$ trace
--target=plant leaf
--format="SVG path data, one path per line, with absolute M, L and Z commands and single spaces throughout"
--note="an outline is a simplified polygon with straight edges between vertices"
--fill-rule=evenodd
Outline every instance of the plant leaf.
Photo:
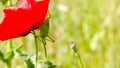
M 49 61 L 47 61 L 44 63 L 48 65 L 48 68 L 55 68 L 57 66 L 55 65 L 51 62 Z
M 6 55 L 6 59 L 7 61 L 11 61 L 13 59 L 14 55 L 14 54 L 13 50 L 9 50 L 11 51 L 8 51 Z
M 28 68 L 34 68 L 35 67 L 33 63 L 32 63 L 30 59 L 25 59 L 25 62 Z
M 7 5 L 5 4 L 10 0 L 0 0 L 3 5 Z
M 23 45 L 19 46 L 16 50 L 16 52 L 21 53 L 22 49 L 23 49 Z
M 0 60 L 4 62 L 5 62 L 4 54 L 0 51 Z

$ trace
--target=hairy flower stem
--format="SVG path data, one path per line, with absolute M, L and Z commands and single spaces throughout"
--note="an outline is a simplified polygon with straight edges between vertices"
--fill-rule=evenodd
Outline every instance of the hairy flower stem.
M 12 49 L 13 48 L 12 45 L 12 39 L 10 40 L 8 40 L 8 51 Z
M 84 68 L 84 65 L 82 61 L 79 53 L 77 53 L 78 58 L 82 68 Z
M 36 34 L 34 30 L 32 30 L 33 32 L 34 37 L 35 41 L 36 51 L 36 68 L 37 68 L 37 64 L 38 58 L 38 47 L 37 42 L 37 38 Z
M 13 48 L 12 45 L 12 39 L 7 41 L 8 45 L 7 51 L 8 50 L 9 51 Z M 11 61 L 6 61 L 8 62 L 5 62 L 7 66 L 7 68 L 11 68 Z

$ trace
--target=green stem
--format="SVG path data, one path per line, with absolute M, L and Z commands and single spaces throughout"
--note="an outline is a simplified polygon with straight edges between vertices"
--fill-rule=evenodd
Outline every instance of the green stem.
M 12 0 L 10 0 L 10 6 L 12 6 Z
M 38 49 L 37 40 L 36 36 L 37 38 L 35 31 L 33 30 L 32 29 L 35 41 L 36 49 L 36 68 L 37 68 L 37 64 L 38 58 Z
M 12 45 L 12 39 L 7 41 L 8 45 L 7 51 L 8 50 L 9 51 L 13 48 Z M 11 61 L 7 61 L 5 62 L 7 66 L 7 68 L 11 68 Z
M 8 51 L 9 51 L 13 48 L 12 45 L 12 40 L 8 40 Z
M 7 62 L 9 63 L 5 63 L 7 64 L 7 68 L 11 68 L 11 62 Z
M 82 61 L 79 53 L 77 51 L 77 55 L 82 68 L 84 68 L 84 65 Z
M 73 50 L 74 52 L 77 56 L 79 61 L 82 68 L 84 68 L 84 65 L 81 59 L 81 57 L 78 51 L 78 48 L 77 48 L 75 43 L 73 42 L 71 42 L 70 46 Z

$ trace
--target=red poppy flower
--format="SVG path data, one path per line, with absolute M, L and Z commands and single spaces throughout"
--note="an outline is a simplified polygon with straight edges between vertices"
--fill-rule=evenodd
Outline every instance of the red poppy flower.
M 20 1 L 17 5 L 10 7 L 4 9 L 4 14 L 5 16 L 1 24 L 0 25 L 0 40 L 6 40 L 22 36 L 23 35 L 28 34 L 31 30 L 32 28 L 36 28 L 35 29 L 41 26 L 46 16 L 46 14 L 48 10 L 48 5 L 50 0 L 44 0 L 37 2 L 34 0 L 20 0 Z

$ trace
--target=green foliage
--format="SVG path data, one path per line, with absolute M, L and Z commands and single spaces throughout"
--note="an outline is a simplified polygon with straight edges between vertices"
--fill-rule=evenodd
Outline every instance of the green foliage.
M 34 64 L 32 63 L 31 59 L 26 59 L 25 61 L 27 65 L 27 68 L 35 68 Z
M 23 48 L 23 45 L 19 46 L 17 49 L 16 47 L 16 52 L 21 53 Z
M 18 49 L 17 47 L 15 51 L 21 56 L 19 57 L 22 57 L 26 64 L 27 68 L 35 68 L 35 66 L 31 60 L 31 59 L 27 57 L 31 57 L 29 55 L 25 54 L 22 53 L 23 47 L 23 45 L 19 46 Z
M 5 62 L 4 54 L 0 51 L 0 60 L 4 62 Z
M 6 5 L 9 0 L 0 0 L 3 5 Z
M 10 61 L 14 58 L 14 54 L 13 50 L 11 50 L 7 52 L 5 56 L 6 56 L 6 60 L 9 61 Z
M 43 60 L 39 62 L 41 63 L 40 64 L 41 68 L 56 68 L 56 64 L 55 66 L 52 62 Z
M 55 68 L 57 66 L 55 65 L 51 62 L 50 61 L 46 61 L 45 64 L 49 66 L 46 68 Z

